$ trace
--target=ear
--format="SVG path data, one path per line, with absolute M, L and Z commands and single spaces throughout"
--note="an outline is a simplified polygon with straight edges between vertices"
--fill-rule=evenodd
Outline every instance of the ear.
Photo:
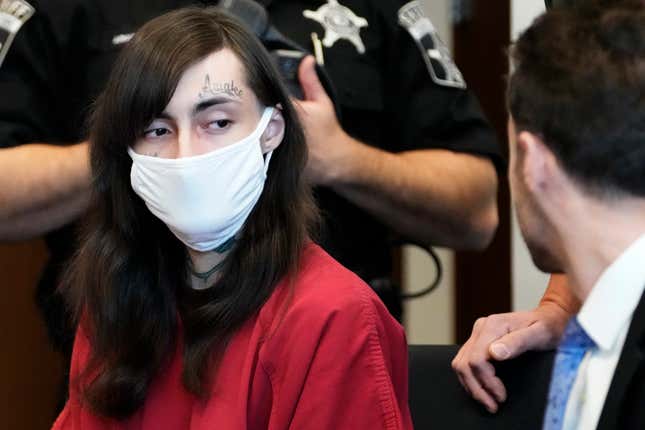
M 280 104 L 274 108 L 270 121 L 260 138 L 262 153 L 265 154 L 276 149 L 283 140 L 285 131 L 285 123 Z
M 549 147 L 545 144 L 542 138 L 537 135 L 527 131 L 521 131 L 517 137 L 517 164 L 518 174 L 528 190 L 535 194 L 542 193 L 555 185 L 554 181 L 558 181 L 561 176 L 561 169 L 556 157 Z

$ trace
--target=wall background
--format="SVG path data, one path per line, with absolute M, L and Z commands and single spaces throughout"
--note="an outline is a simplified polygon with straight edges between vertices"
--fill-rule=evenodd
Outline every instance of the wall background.
M 454 252 L 443 249 L 436 249 L 442 261 L 444 275 L 441 285 L 429 295 L 422 298 L 409 301 L 405 304 L 405 324 L 409 344 L 450 344 L 455 342 L 455 323 L 454 300 L 455 294 L 454 275 Z M 414 247 L 405 247 L 403 253 L 403 261 L 402 270 L 404 290 L 418 289 L 428 284 L 434 277 L 434 267 L 429 257 L 422 251 Z M 426 11 L 447 46 L 452 46 L 451 0 L 423 0 Z
M 407 302 L 405 306 L 406 314 L 405 323 L 409 344 L 446 344 L 455 342 L 455 313 L 454 254 L 451 250 L 438 249 L 444 270 L 444 278 L 438 289 L 426 297 Z M 535 307 L 543 293 L 548 281 L 548 275 L 541 272 L 533 265 L 530 255 L 522 238 L 514 215 L 511 235 L 512 271 L 512 310 L 523 310 Z M 416 289 L 428 283 L 434 276 L 433 267 L 428 257 L 421 251 L 413 247 L 406 247 L 403 252 L 403 263 L 402 267 L 403 287 L 406 290 Z M 511 0 L 511 32 L 513 41 L 545 9 L 543 0 Z M 422 0 L 426 11 L 446 44 L 452 46 L 451 0 Z M 482 280 L 482 288 L 486 287 L 486 281 Z
M 512 258 L 512 302 L 514 310 L 525 310 L 534 308 L 543 294 L 548 281 L 548 275 L 541 272 L 534 266 L 527 248 L 522 238 L 515 216 L 513 215 L 511 252 Z M 531 24 L 536 17 L 545 11 L 544 0 L 512 0 L 511 7 L 511 29 L 512 39 L 516 40 L 520 33 Z

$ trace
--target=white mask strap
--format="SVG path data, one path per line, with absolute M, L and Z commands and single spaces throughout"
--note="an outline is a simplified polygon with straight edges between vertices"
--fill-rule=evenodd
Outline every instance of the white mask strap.
M 274 108 L 272 107 L 265 107 L 265 108 L 262 114 L 259 122 L 256 129 L 251 135 L 257 135 L 258 139 L 260 138 L 262 134 L 267 128 L 272 116 Z
M 270 161 L 273 153 L 273 150 L 270 151 L 265 154 L 264 167 L 264 172 L 265 176 L 267 175 Z
M 260 138 L 262 134 L 267 128 L 272 116 L 274 109 L 273 107 L 266 107 L 264 110 L 258 125 L 257 130 L 259 134 L 258 138 Z M 265 154 L 264 165 L 264 173 L 266 177 L 269 167 L 269 163 L 273 153 L 273 150 L 270 151 Z

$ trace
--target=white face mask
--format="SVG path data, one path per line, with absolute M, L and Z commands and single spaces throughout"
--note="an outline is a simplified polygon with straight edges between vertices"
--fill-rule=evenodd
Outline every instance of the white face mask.
M 166 224 L 179 240 L 192 249 L 199 251 L 213 250 L 226 242 L 240 230 L 262 193 L 272 152 L 268 152 L 264 161 L 260 143 L 260 138 L 271 118 L 273 108 L 266 107 L 257 127 L 249 136 L 233 144 L 202 155 L 173 159 L 165 159 L 138 154 L 128 147 L 128 152 L 132 158 L 131 183 L 133 189 L 144 201 L 149 210 Z

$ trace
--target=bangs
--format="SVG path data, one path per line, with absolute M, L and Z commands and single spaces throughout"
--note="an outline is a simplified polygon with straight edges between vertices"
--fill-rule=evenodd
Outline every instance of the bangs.
M 102 95 L 103 99 L 100 104 L 105 108 L 101 116 L 113 119 L 113 127 L 117 129 L 118 141 L 114 143 L 121 149 L 134 143 L 141 135 L 146 126 L 163 112 L 170 101 L 182 75 L 190 66 L 223 47 L 225 38 L 217 23 L 202 19 L 197 20 L 185 15 L 179 19 L 186 22 L 170 21 L 167 16 L 162 16 L 145 24 L 126 45 L 118 58 L 109 80 L 110 84 Z

